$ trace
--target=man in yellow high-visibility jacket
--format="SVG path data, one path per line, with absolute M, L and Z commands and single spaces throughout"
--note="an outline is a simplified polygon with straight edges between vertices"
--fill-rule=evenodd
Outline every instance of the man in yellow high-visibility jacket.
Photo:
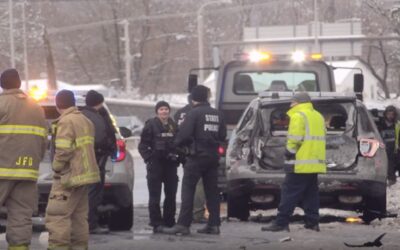
M 285 168 L 286 176 L 281 191 L 281 197 L 276 220 L 268 226 L 262 228 L 263 231 L 289 231 L 289 219 L 298 203 L 302 204 L 305 215 L 305 228 L 310 229 L 315 231 L 319 231 L 319 200 L 318 173 L 326 173 L 326 166 L 325 161 L 326 157 L 325 136 L 326 132 L 324 119 L 322 115 L 317 111 L 313 107 L 310 96 L 305 92 L 301 92 L 294 95 L 291 104 L 291 108 L 287 113 L 290 118 L 288 133 L 287 138 Z
M 8 218 L 7 219 L 6 239 L 9 245 L 8 250 L 28 250 L 32 234 L 32 222 L 31 218 L 34 211 L 37 206 L 37 182 L 39 164 L 43 157 L 46 149 L 47 135 L 47 126 L 43 110 L 33 99 L 29 97 L 20 89 L 21 83 L 18 72 L 14 69 L 8 69 L 1 73 L 0 82 L 3 91 L 0 95 L 0 203 L 0 207 L 4 205 L 7 209 Z

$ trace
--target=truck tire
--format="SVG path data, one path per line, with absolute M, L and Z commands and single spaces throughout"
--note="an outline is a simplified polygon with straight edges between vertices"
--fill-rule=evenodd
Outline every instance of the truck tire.
M 228 194 L 227 199 L 227 213 L 228 213 L 227 217 L 230 218 L 236 218 L 240 220 L 241 221 L 248 221 L 250 214 L 249 210 L 248 197 L 243 195 L 244 196 L 237 196 Z
M 127 207 L 121 207 L 118 211 L 114 211 L 110 214 L 108 226 L 109 226 L 110 230 L 115 231 L 126 231 L 131 229 L 133 225 L 133 205 L 131 205 Z

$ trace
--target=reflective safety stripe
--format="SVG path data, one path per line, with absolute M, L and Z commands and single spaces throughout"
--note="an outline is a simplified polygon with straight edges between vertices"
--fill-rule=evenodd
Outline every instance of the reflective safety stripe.
M 29 249 L 28 245 L 24 245 L 26 244 L 22 245 L 10 245 L 8 246 L 8 250 L 29 250 Z
M 35 135 L 39 136 L 46 137 L 47 133 L 46 128 L 37 126 L 23 125 L 0 125 L 0 134 L 26 134 Z
M 292 140 L 301 141 L 302 141 L 304 137 L 302 136 L 291 135 L 287 135 L 287 138 Z
M 284 164 L 290 164 L 292 165 L 297 164 L 295 165 L 300 164 L 325 164 L 325 161 L 323 160 L 314 159 L 312 160 L 285 160 Z
M 70 149 L 68 148 L 73 148 L 73 142 L 72 140 L 64 139 L 57 139 L 56 138 L 55 143 L 56 148 L 65 148 Z
M 75 144 L 72 140 L 64 139 L 57 139 L 55 140 L 55 144 L 56 148 L 74 149 L 76 147 L 81 147 L 85 145 L 94 144 L 94 137 L 90 136 L 82 136 L 84 137 L 79 137 L 75 140 Z
M 90 136 L 84 136 L 82 137 L 78 137 L 76 140 L 76 146 L 79 147 L 83 146 L 84 145 L 90 144 L 94 144 L 94 137 Z
M 68 181 L 65 185 L 67 187 L 72 187 L 87 184 L 94 183 L 100 181 L 100 177 L 98 172 L 92 172 L 88 173 L 72 177 Z
M 34 169 L 26 169 L 8 168 L 0 168 L 0 177 L 20 178 L 35 179 L 35 181 L 38 177 L 38 170 Z
M 304 140 L 308 140 L 319 141 L 325 141 L 325 136 L 316 136 L 306 135 L 304 138 Z

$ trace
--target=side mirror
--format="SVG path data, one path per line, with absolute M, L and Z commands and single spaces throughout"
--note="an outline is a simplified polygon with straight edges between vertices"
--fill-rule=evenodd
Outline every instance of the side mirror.
M 364 89 L 364 78 L 363 74 L 354 74 L 354 78 L 353 82 L 354 92 L 357 93 L 362 93 Z
M 119 127 L 120 132 L 123 137 L 126 138 L 131 137 L 132 135 L 132 131 L 125 127 Z
M 195 74 L 189 74 L 188 81 L 188 92 L 191 93 L 192 89 L 196 86 L 198 85 L 198 76 Z

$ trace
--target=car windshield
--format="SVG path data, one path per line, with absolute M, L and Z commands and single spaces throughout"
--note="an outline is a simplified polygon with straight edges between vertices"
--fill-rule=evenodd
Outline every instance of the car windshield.
M 252 94 L 257 93 L 263 91 L 318 91 L 317 77 L 314 72 L 288 71 L 258 71 L 256 72 L 240 72 L 235 75 L 234 80 L 234 92 L 237 94 Z

